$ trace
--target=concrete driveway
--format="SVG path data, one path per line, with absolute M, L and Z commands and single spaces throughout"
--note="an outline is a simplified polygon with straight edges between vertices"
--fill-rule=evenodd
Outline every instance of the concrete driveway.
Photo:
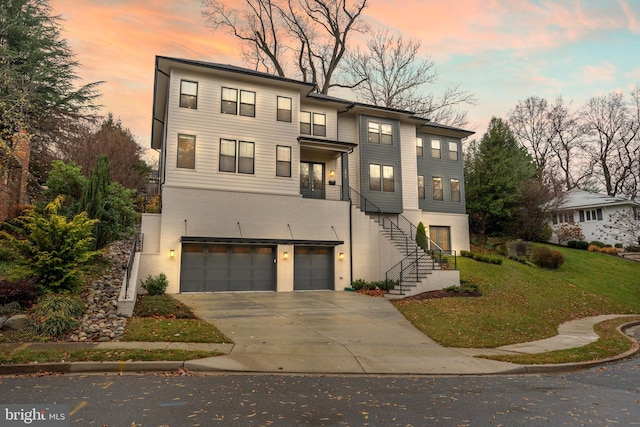
M 193 309 L 199 317 L 212 323 L 236 343 L 228 355 L 188 362 L 185 367 L 192 370 L 221 370 L 251 372 L 331 373 L 407 374 L 475 374 L 520 372 L 521 366 L 471 357 L 458 350 L 442 347 L 416 329 L 385 298 L 374 298 L 350 292 L 326 292 L 181 294 L 174 296 Z

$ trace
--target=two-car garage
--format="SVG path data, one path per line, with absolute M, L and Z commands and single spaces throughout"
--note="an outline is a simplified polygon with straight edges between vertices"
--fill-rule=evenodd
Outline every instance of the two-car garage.
M 281 260 L 277 258 L 277 244 L 224 243 L 192 242 L 183 242 L 181 259 L 180 292 L 217 292 L 240 291 L 276 291 L 278 287 L 277 262 L 293 262 L 293 290 L 334 290 L 333 258 L 334 247 L 329 245 L 295 245 L 293 259 Z

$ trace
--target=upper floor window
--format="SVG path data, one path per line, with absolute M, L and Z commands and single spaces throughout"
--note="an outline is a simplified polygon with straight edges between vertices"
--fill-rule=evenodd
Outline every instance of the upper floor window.
M 459 179 L 451 179 L 450 181 L 451 193 L 451 201 L 454 202 L 460 202 L 461 200 L 460 183 Z
M 197 101 L 198 83 L 196 82 L 185 80 L 181 80 L 180 87 L 180 107 L 184 108 L 197 109 Z
M 424 176 L 418 176 L 418 198 L 421 199 L 425 199 L 425 180 Z
M 226 114 L 240 115 L 242 116 L 255 117 L 255 112 L 256 96 L 255 92 L 223 87 L 222 90 L 221 113 Z M 240 107 L 238 112 L 238 103 Z
M 177 168 L 191 169 L 195 169 L 195 151 L 196 137 L 192 135 L 188 135 L 178 134 L 177 161 Z
M 305 135 L 326 136 L 326 115 L 321 113 L 313 113 L 305 111 L 300 111 L 300 133 Z
M 457 142 L 451 141 L 449 142 L 448 143 L 449 155 L 449 159 L 452 160 L 457 161 L 458 159 L 458 146 Z
M 374 164 L 370 164 L 369 171 L 369 187 L 370 191 L 395 192 L 394 175 L 394 170 L 393 166 Z
M 416 140 L 416 154 L 418 157 L 422 157 L 423 155 L 423 140 L 421 137 L 417 137 Z
M 276 148 L 276 176 L 285 177 L 291 177 L 291 147 L 287 146 L 279 146 L 279 144 Z
M 443 201 L 443 193 L 442 178 L 438 177 L 433 177 L 432 181 L 433 185 L 433 200 Z
M 368 142 L 373 143 L 388 145 L 392 145 L 393 139 L 393 128 L 391 124 L 385 123 L 381 123 L 373 121 L 368 121 Z
M 225 172 L 235 172 L 247 174 L 254 174 L 254 143 L 250 142 L 225 139 L 220 139 L 220 149 L 219 170 Z
M 292 99 L 288 97 L 284 97 L 278 96 L 277 99 L 277 121 L 290 122 L 292 121 Z
M 431 157 L 434 158 L 441 158 L 441 144 L 439 140 L 431 140 Z
M 584 210 L 580 210 L 579 213 L 580 222 L 591 221 L 601 221 L 603 218 L 602 213 L 602 209 L 600 208 L 596 208 L 598 209 Z

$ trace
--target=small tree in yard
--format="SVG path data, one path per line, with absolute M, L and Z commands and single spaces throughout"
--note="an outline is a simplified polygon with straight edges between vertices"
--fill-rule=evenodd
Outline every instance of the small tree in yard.
M 416 244 L 420 247 L 425 251 L 429 250 L 428 249 L 428 240 L 426 234 L 426 230 L 424 225 L 421 221 L 417 226 L 416 237 Z
M 580 224 L 573 222 L 568 222 L 562 224 L 556 231 L 557 238 L 559 244 L 564 244 L 568 242 L 573 240 L 580 241 L 584 239 L 584 235 Z
M 58 197 L 46 207 L 43 214 L 33 210 L 17 220 L 17 225 L 10 226 L 10 232 L 5 231 L 1 232 L 2 237 L 6 238 L 17 256 L 18 268 L 18 274 L 22 277 L 34 277 L 46 293 L 69 293 L 75 291 L 82 273 L 81 267 L 99 253 L 91 250 L 94 244 L 92 230 L 96 220 L 89 219 L 84 212 L 77 215 L 70 221 L 57 213 L 63 202 L 62 198 Z

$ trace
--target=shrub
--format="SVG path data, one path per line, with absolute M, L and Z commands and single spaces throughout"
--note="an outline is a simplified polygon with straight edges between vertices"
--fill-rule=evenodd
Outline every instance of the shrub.
M 352 282 L 351 287 L 355 290 L 374 290 L 378 289 L 380 290 L 387 291 L 394 288 L 398 283 L 398 282 L 391 280 L 376 281 L 368 282 L 362 279 L 358 279 Z
M 632 252 L 640 252 L 640 245 L 630 245 L 626 247 L 626 250 Z
M 614 246 L 615 248 L 622 249 L 623 247 L 624 246 L 620 243 L 616 243 Z
M 583 241 L 578 241 L 576 245 L 576 249 L 579 249 L 584 250 L 588 249 L 589 244 L 588 243 L 588 242 L 581 240 Z
M 69 222 L 64 216 L 57 213 L 62 204 L 63 198 L 59 197 L 49 203 L 42 214 L 32 210 L 18 219 L 18 224 L 10 228 L 11 233 L 3 231 L 2 234 L 16 253 L 18 268 L 18 274 L 22 277 L 34 277 L 36 282 L 42 286 L 45 292 L 54 293 L 66 293 L 75 291 L 82 273 L 81 267 L 98 253 L 91 250 L 93 245 L 92 228 L 97 221 L 88 219 L 84 212 L 77 215 Z
M 567 247 L 570 248 L 574 249 L 578 247 L 577 246 L 578 241 L 574 240 L 571 240 L 567 242 Z
M 442 289 L 446 291 L 458 293 L 476 293 L 480 291 L 477 284 L 463 280 L 462 279 L 460 285 L 455 285 Z
M 166 275 L 163 273 L 158 274 L 160 275 L 154 276 L 148 275 L 146 279 L 142 283 L 142 287 L 151 295 L 160 295 L 164 294 L 168 286 L 168 281 Z
M 469 251 L 463 250 L 461 250 L 460 255 L 464 257 L 473 258 L 473 253 Z
M 0 280 L 0 306 L 14 301 L 23 307 L 29 307 L 35 303 L 41 292 L 41 287 L 31 278 L 14 281 L 6 280 Z
M 42 320 L 31 325 L 30 329 L 33 334 L 37 335 L 60 338 L 67 334 L 79 326 L 80 322 L 75 318 L 59 314 L 40 319 Z
M 535 247 L 531 256 L 531 261 L 535 264 L 542 268 L 546 268 L 555 269 L 559 268 L 564 262 L 564 258 L 562 254 L 558 251 L 553 250 L 545 246 Z
M 600 249 L 600 252 L 603 253 L 615 255 L 617 255 L 618 251 L 618 249 L 610 246 L 606 246 L 606 247 Z
M 426 252 L 428 248 L 428 240 L 426 234 L 426 230 L 424 225 L 421 221 L 417 227 L 415 240 L 416 238 L 416 244 L 420 247 Z
M 591 243 L 588 247 L 588 251 L 591 252 L 600 252 L 601 247 L 600 247 L 596 245 L 591 245 Z
M 364 289 L 367 284 L 367 283 L 365 280 L 361 279 L 357 279 L 352 282 L 351 287 L 355 290 L 357 290 Z
M 3 305 L 0 305 L 0 316 L 11 316 L 17 314 L 19 314 L 23 312 L 23 310 L 21 306 L 18 302 L 14 301 Z
M 77 295 L 63 295 L 49 294 L 42 297 L 32 312 L 33 316 L 44 317 L 52 317 L 56 316 L 71 317 L 80 317 L 84 312 L 85 306 L 82 300 Z
M 601 248 L 607 246 L 603 243 L 598 241 L 593 241 L 588 244 L 591 246 L 596 246 Z

